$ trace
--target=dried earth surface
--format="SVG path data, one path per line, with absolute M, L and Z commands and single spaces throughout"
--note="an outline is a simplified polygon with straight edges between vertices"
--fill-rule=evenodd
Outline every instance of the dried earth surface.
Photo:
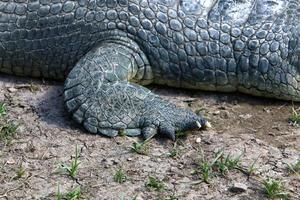
M 58 199 L 59 194 L 65 194 L 77 187 L 81 188 L 81 199 L 106 199 L 110 200 L 149 199 L 246 199 L 267 199 L 262 182 L 268 178 L 282 181 L 284 186 L 290 194 L 290 199 L 300 199 L 300 178 L 298 173 L 291 173 L 286 163 L 292 164 L 298 161 L 300 154 L 300 129 L 298 125 L 289 121 L 294 109 L 299 108 L 299 104 L 289 102 L 253 97 L 241 94 L 232 94 L 216 93 L 150 86 L 151 90 L 162 97 L 180 106 L 201 113 L 209 119 L 213 127 L 207 130 L 194 131 L 174 142 L 162 137 L 156 137 L 147 143 L 149 147 L 147 156 L 133 152 L 131 148 L 134 142 L 141 142 L 143 138 L 117 137 L 112 139 L 97 135 L 87 134 L 85 130 L 71 120 L 64 109 L 62 96 L 63 84 L 59 82 L 35 80 L 11 76 L 0 75 L 0 101 L 5 103 L 6 115 L 1 117 L 7 121 L 20 124 L 16 133 L 12 138 L 0 141 L 0 199 Z M 249 177 L 243 170 L 234 169 L 222 174 L 214 167 L 209 184 L 202 181 L 202 175 L 199 171 L 202 159 L 211 162 L 219 151 L 235 156 L 242 155 L 238 166 L 246 171 L 254 163 L 254 174 Z M 74 159 L 76 145 L 80 151 L 78 172 L 74 180 L 62 168 L 62 164 L 69 165 Z M 155 178 L 164 184 L 164 188 L 159 191 L 149 186 L 148 181 L 150 176 Z M 127 176 L 125 183 L 119 183 L 114 180 L 115 172 L 121 168 Z

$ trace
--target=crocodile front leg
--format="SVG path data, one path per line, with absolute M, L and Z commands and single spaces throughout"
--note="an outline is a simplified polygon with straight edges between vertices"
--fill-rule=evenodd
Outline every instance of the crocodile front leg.
M 150 83 L 152 78 L 150 67 L 146 58 L 134 42 L 126 43 L 111 41 L 107 41 L 91 51 L 81 59 L 67 77 L 64 90 L 64 98 L 66 107 L 69 113 L 71 113 L 75 121 L 81 124 L 91 133 L 100 133 L 110 137 L 117 136 L 120 131 L 130 136 L 136 136 L 141 134 L 146 138 L 150 137 L 157 133 L 163 134 L 174 140 L 176 131 L 184 131 L 192 129 L 197 129 L 206 125 L 207 121 L 190 111 L 179 108 L 172 104 L 163 100 L 144 87 L 130 82 L 138 82 L 144 84 Z

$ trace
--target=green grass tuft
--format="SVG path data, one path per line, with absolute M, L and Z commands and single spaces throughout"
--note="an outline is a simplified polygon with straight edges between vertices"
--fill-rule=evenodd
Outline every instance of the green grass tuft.
M 4 117 L 7 113 L 6 107 L 4 103 L 2 102 L 0 102 L 0 141 L 3 141 L 6 145 L 10 143 L 15 135 L 19 126 L 17 123 L 13 122 L 8 120 L 7 117 Z
M 293 106 L 292 111 L 292 116 L 290 117 L 290 121 L 295 124 L 298 124 L 300 121 L 300 115 L 294 108 Z
M 4 103 L 2 102 L 0 102 L 0 117 L 4 116 L 5 114 L 6 116 L 6 108 Z
M 178 157 L 178 156 L 180 152 L 178 148 L 174 147 L 173 147 L 168 154 L 168 157 L 174 158 Z
M 288 167 L 293 173 L 297 173 L 300 172 L 300 159 L 294 164 L 288 164 L 287 162 Z
M 1 125 L 0 126 L 0 140 L 7 144 L 11 142 L 12 139 L 15 135 L 19 126 L 20 125 L 15 124 L 12 122 L 7 122 Z
M 205 183 L 210 184 L 210 180 L 213 174 L 213 166 L 215 166 L 217 161 L 218 161 L 223 154 L 219 153 L 215 154 L 215 156 L 212 162 L 208 162 L 204 157 L 204 155 L 202 151 L 202 155 L 200 160 L 198 164 L 199 164 L 199 171 L 198 171 L 201 175 L 202 179 Z
M 120 183 L 120 184 L 126 182 L 127 178 L 126 174 L 125 173 L 122 169 L 118 169 L 120 170 L 117 170 L 113 178 L 115 182 Z
M 260 157 L 257 157 L 248 168 L 246 174 L 247 172 L 247 174 L 249 177 L 254 174 L 256 174 L 254 173 L 258 170 L 257 169 L 255 166 L 259 158 Z
M 289 199 L 289 194 L 285 189 L 280 181 L 277 181 L 272 179 L 268 179 L 263 181 L 263 185 L 265 190 L 265 192 L 268 198 L 274 198 L 287 199 L 285 200 Z
M 212 174 L 212 166 L 211 164 L 207 162 L 202 162 L 204 163 L 201 163 L 200 167 L 200 171 L 202 175 L 202 179 L 205 183 L 209 184 L 210 183 L 210 179 Z
M 143 142 L 135 142 L 132 144 L 131 151 L 136 153 L 139 154 L 144 155 L 148 155 L 149 153 L 149 146 L 148 141 L 150 140 L 146 140 Z
M 231 154 L 225 155 L 223 151 L 218 152 L 219 158 L 216 162 L 215 165 L 219 171 L 223 174 L 225 174 L 229 171 L 233 169 L 238 169 L 241 158 L 244 154 L 244 152 L 239 155 L 240 156 L 234 157 L 230 155 Z
M 238 156 L 234 157 L 233 157 L 229 155 L 225 155 L 223 150 L 217 152 L 214 156 L 213 160 L 209 162 L 204 156 L 203 151 L 201 151 L 201 156 L 198 162 L 198 167 L 195 171 L 194 169 L 194 174 L 200 174 L 201 176 L 202 181 L 203 181 L 208 184 L 210 184 L 210 180 L 211 178 L 214 174 L 214 172 L 218 172 L 224 175 L 224 174 L 233 169 L 240 169 L 239 165 L 241 158 L 244 153 L 244 152 Z
M 62 169 L 66 171 L 71 178 L 75 179 L 78 173 L 79 165 L 82 163 L 79 161 L 80 153 L 77 146 L 76 145 L 75 152 L 75 156 L 70 165 L 68 165 L 62 164 Z
M 79 186 L 75 188 L 71 191 L 67 193 L 66 192 L 66 196 L 65 194 L 67 200 L 73 200 L 80 199 L 81 193 L 81 189 Z
M 79 186 L 73 189 L 65 194 L 62 194 L 60 190 L 60 188 L 58 185 L 58 189 L 56 197 L 57 200 L 76 200 L 80 199 L 82 193 L 81 188 L 80 186 L 79 188 Z
M 25 173 L 26 172 L 24 167 L 21 165 L 17 168 L 16 173 L 11 179 L 13 180 L 17 180 L 23 177 L 24 177 Z
M 143 155 L 147 155 L 148 153 L 148 146 L 144 143 L 134 142 L 132 145 L 131 150 L 136 153 Z
M 177 158 L 181 152 L 181 151 L 177 144 L 178 143 L 178 139 L 176 142 L 175 140 L 173 147 L 169 152 L 167 155 L 168 157 L 173 158 Z
M 156 190 L 157 191 L 164 191 L 165 187 L 164 183 L 160 181 L 156 178 L 151 176 L 150 175 L 148 181 L 147 186 Z

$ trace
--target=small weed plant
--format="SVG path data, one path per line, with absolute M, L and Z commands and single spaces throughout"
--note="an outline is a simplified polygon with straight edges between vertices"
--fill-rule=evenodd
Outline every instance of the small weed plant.
M 21 165 L 17 168 L 16 173 L 12 178 L 12 180 L 17 180 L 23 177 L 24 177 L 25 173 L 26 172 L 24 167 Z
M 0 102 L 0 141 L 3 141 L 6 145 L 10 143 L 15 135 L 19 126 L 18 124 L 9 120 L 5 117 L 7 113 L 7 110 L 5 104 L 2 102 Z
M 76 145 L 75 152 L 75 156 L 73 160 L 72 160 L 70 165 L 68 165 L 62 164 L 62 169 L 66 171 L 71 178 L 75 179 L 78 173 L 79 165 L 82 163 L 79 161 L 80 153 L 77 146 Z
M 144 155 L 148 155 L 149 153 L 149 142 L 152 138 L 154 135 L 151 137 L 150 137 L 144 141 L 142 142 L 135 142 L 132 144 L 131 151 L 138 154 Z
M 290 121 L 294 124 L 298 124 L 300 121 L 300 114 L 296 111 L 294 107 L 292 107 L 292 114 L 290 118 Z
M 265 192 L 268 198 L 273 198 L 285 199 L 285 200 L 289 199 L 289 194 L 285 189 L 280 181 L 275 180 L 271 179 L 268 179 L 263 181 L 263 185 L 265 190 Z
M 12 122 L 5 122 L 4 124 L 0 125 L 0 140 L 4 142 L 5 144 L 9 144 L 10 143 L 12 139 L 15 135 L 19 126 L 19 125 L 16 124 Z
M 215 156 L 212 162 L 208 162 L 204 157 L 204 155 L 202 151 L 201 150 L 202 154 L 200 159 L 199 166 L 199 171 L 201 175 L 203 181 L 208 184 L 210 183 L 210 180 L 213 174 L 213 166 L 215 166 L 217 161 L 219 160 L 222 155 L 223 154 L 219 153 L 215 154 Z
M 174 147 L 173 147 L 168 154 L 168 157 L 174 158 L 178 157 L 178 156 L 180 152 L 178 148 Z
M 257 157 L 248 168 L 246 174 L 247 172 L 247 174 L 250 178 L 251 175 L 255 174 L 255 173 L 257 170 L 256 166 L 255 166 L 259 158 L 260 157 Z
M 202 181 L 203 181 L 209 185 L 211 177 L 214 175 L 214 172 L 218 172 L 224 175 L 231 170 L 235 169 L 239 169 L 239 165 L 241 158 L 244 153 L 242 153 L 238 156 L 234 157 L 229 154 L 225 155 L 223 150 L 222 150 L 220 151 L 219 151 L 214 155 L 213 160 L 209 162 L 204 156 L 202 151 L 200 160 L 198 162 L 198 168 L 195 170 L 196 174 L 200 174 L 201 176 Z
M 6 108 L 4 103 L 2 102 L 0 102 L 0 117 L 4 117 L 2 116 L 6 115 Z
M 223 151 L 221 151 L 216 154 L 219 155 L 219 159 L 216 161 L 215 165 L 219 171 L 223 174 L 225 174 L 229 171 L 234 169 L 238 169 L 240 160 L 244 153 L 242 153 L 239 155 L 240 156 L 234 157 L 230 155 L 231 154 L 225 155 Z
M 156 178 L 151 176 L 150 175 L 148 181 L 147 186 L 151 188 L 152 188 L 157 191 L 164 191 L 165 187 L 164 183 L 160 181 Z
M 180 152 L 180 148 L 179 148 L 177 143 L 179 142 L 177 141 L 175 141 L 175 142 L 172 149 L 170 151 L 169 150 L 168 157 L 173 158 L 177 158 L 179 155 L 181 151 Z
M 289 170 L 293 172 L 294 173 L 299 173 L 300 171 L 300 159 L 298 159 L 298 161 L 294 164 L 289 164 L 287 163 Z
M 115 174 L 113 178 L 115 182 L 120 183 L 120 184 L 126 182 L 127 178 L 126 174 L 125 173 L 122 169 L 118 169 Z
M 62 194 L 60 190 L 60 188 L 58 185 L 58 189 L 56 197 L 57 200 L 76 200 L 80 199 L 82 193 L 81 188 L 80 186 L 76 187 L 70 191 L 65 194 Z

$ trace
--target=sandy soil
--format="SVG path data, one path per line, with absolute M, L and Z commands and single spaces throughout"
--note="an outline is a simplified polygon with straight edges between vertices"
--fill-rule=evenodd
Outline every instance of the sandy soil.
M 289 102 L 258 98 L 240 94 L 232 94 L 210 93 L 198 91 L 190 91 L 152 86 L 151 90 L 181 107 L 189 108 L 196 112 L 200 112 L 209 119 L 213 126 L 210 130 L 190 132 L 187 136 L 177 140 L 178 155 L 172 158 L 168 155 L 174 146 L 173 142 L 164 138 L 156 137 L 149 142 L 149 155 L 141 155 L 131 151 L 132 142 L 143 140 L 141 138 L 119 137 L 112 139 L 96 135 L 87 134 L 85 130 L 71 121 L 64 109 L 62 95 L 62 83 L 36 80 L 0 75 L 0 101 L 6 104 L 6 119 L 20 124 L 16 134 L 10 142 L 0 141 L 0 199 L 57 199 L 58 189 L 64 194 L 79 186 L 82 192 L 81 199 L 135 199 L 205 199 L 266 199 L 261 181 L 269 177 L 280 180 L 291 195 L 291 199 L 300 199 L 300 179 L 299 174 L 292 174 L 285 163 L 296 163 L 300 156 L 300 129 L 298 125 L 289 123 L 293 106 L 296 110 L 300 105 Z M 234 169 L 223 175 L 214 170 L 210 185 L 201 181 L 201 175 L 193 173 L 199 168 L 198 164 L 201 156 L 208 160 L 212 160 L 215 153 L 221 150 L 228 154 L 237 156 L 244 152 L 239 165 L 243 168 L 248 168 L 256 159 L 255 168 L 255 175 L 249 177 L 241 171 Z M 65 164 L 69 165 L 74 158 L 76 145 L 80 151 L 80 163 L 77 176 L 73 179 L 63 171 L 61 165 Z M 164 183 L 165 187 L 164 191 L 158 191 L 146 185 L 151 175 Z M 121 184 L 114 181 L 115 172 L 120 168 L 127 174 L 127 181 Z M 240 192 L 231 191 L 234 184 L 242 184 L 245 190 Z

